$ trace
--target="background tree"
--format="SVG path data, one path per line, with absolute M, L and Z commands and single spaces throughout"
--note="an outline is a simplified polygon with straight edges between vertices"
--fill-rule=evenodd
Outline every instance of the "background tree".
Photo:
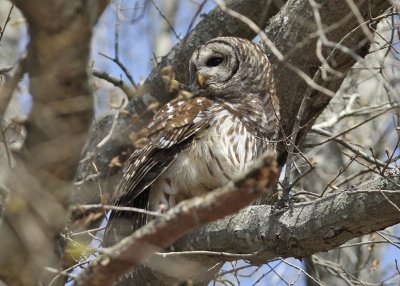
M 210 280 L 227 285 L 270 284 L 348 285 L 395 284 L 400 281 L 400 273 L 396 258 L 399 254 L 400 195 L 397 162 L 398 157 L 399 43 L 399 17 L 397 1 L 333 1 L 299 0 L 278 1 L 232 0 L 224 2 L 154 1 L 128 2 L 43 0 L 39 3 L 21 0 L 10 2 L 3 0 L 0 39 L 2 59 L 9 58 L 0 67 L 3 77 L 0 96 L 0 113 L 2 117 L 0 182 L 2 214 L 0 249 L 0 279 L 9 285 L 31 285 L 40 281 L 47 285 L 64 284 L 67 279 L 84 285 L 108 285 L 132 267 L 146 261 L 146 266 L 138 266 L 123 283 L 139 285 L 170 285 L 182 280 L 192 279 L 197 284 L 206 284 Z M 273 64 L 282 111 L 282 141 L 278 150 L 281 175 L 275 191 L 282 198 L 277 205 L 276 195 L 266 194 L 263 205 L 248 207 L 232 216 L 196 229 L 176 241 L 182 235 L 200 223 L 217 219 L 234 212 L 262 194 L 252 178 L 257 177 L 270 187 L 278 171 L 268 155 L 240 179 L 203 198 L 187 201 L 165 216 L 138 231 L 126 240 L 109 249 L 97 249 L 96 241 L 101 240 L 104 214 L 110 208 L 109 199 L 119 175 L 119 170 L 128 153 L 143 144 L 144 126 L 161 104 L 177 95 L 181 83 L 186 84 L 188 59 L 196 47 L 210 38 L 230 35 L 260 40 Z M 8 104 L 13 95 L 23 95 L 27 86 L 32 97 L 32 109 L 27 117 Z M 25 35 L 12 32 L 12 28 L 27 22 L 29 41 L 27 49 L 15 56 L 3 56 L 6 48 L 15 51 L 27 40 Z M 153 50 L 154 67 L 145 81 L 138 76 L 144 72 L 140 59 L 150 60 Z M 153 254 L 173 243 L 175 252 Z M 93 117 L 92 98 L 95 102 L 95 119 L 88 135 L 87 130 Z M 170 43 L 176 45 L 161 59 Z M 23 16 L 14 15 L 19 7 Z M 6 35 L 20 40 L 8 41 Z M 287 257 L 304 258 L 301 262 Z M 85 266 L 83 271 L 70 271 Z

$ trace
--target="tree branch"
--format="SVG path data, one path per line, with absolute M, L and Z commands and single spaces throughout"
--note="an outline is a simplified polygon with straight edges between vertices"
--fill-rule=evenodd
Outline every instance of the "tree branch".
M 242 254 L 255 253 L 249 260 L 262 263 L 277 257 L 292 257 L 301 258 L 316 253 L 333 249 L 351 239 L 400 223 L 400 212 L 392 204 L 400 205 L 400 190 L 387 179 L 380 177 L 376 178 L 363 184 L 356 189 L 347 190 L 309 202 L 295 204 L 285 210 L 277 210 L 270 206 L 251 206 L 232 217 L 227 218 L 195 230 L 175 243 L 176 251 L 194 250 L 221 251 Z M 390 179 L 400 183 L 399 168 L 391 173 Z M 223 261 L 230 260 L 224 257 Z
M 72 181 L 92 117 L 93 104 L 88 82 L 88 71 L 89 51 L 93 25 L 108 3 L 107 0 L 72 1 L 62 0 L 51 1 L 47 0 L 36 1 L 14 0 L 15 4 L 23 13 L 27 20 L 30 40 L 24 67 L 29 76 L 29 86 L 33 99 L 32 109 L 27 120 L 27 140 L 23 149 L 17 156 L 17 167 L 11 171 L 6 169 L 1 175 L 1 182 L 10 192 L 5 206 L 4 217 L 0 226 L 0 232 L 4 236 L 0 245 L 0 279 L 11 285 L 35 285 L 43 276 L 41 271 L 44 265 L 57 265 L 56 249 L 57 243 L 57 236 L 64 226 L 65 208 L 68 204 L 67 198 L 72 186 Z
M 322 66 L 320 55 L 326 56 L 332 54 L 325 71 L 315 78 L 315 82 L 334 93 L 338 90 L 343 80 L 338 74 L 346 74 L 357 59 L 366 55 L 370 43 L 358 21 L 346 3 L 323 2 L 320 7 L 319 13 L 323 23 L 324 35 L 329 39 L 330 43 L 339 43 L 347 49 L 337 49 L 327 45 L 318 46 L 319 36 L 318 29 L 308 0 L 289 0 L 277 15 L 271 19 L 265 31 L 268 37 L 284 56 L 289 66 L 298 67 L 309 77 L 313 78 L 317 71 Z M 154 69 L 145 84 L 142 96 L 131 101 L 127 108 L 136 118 L 140 118 L 141 122 L 134 125 L 129 118 L 124 119 L 118 123 L 118 128 L 105 148 L 97 151 L 97 155 L 94 161 L 102 176 L 106 176 L 110 171 L 108 164 L 118 151 L 119 147 L 127 143 L 127 134 L 140 130 L 153 113 L 146 112 L 148 106 L 156 100 L 163 102 L 171 98 L 171 94 L 165 92 L 160 79 L 160 69 L 166 65 L 173 65 L 179 81 L 186 82 L 187 72 L 187 62 L 194 48 L 209 38 L 221 35 L 232 35 L 250 38 L 255 35 L 250 31 L 245 33 L 241 30 L 231 30 L 236 27 L 225 23 L 221 25 L 216 15 L 223 17 L 216 11 L 212 11 L 189 36 L 171 51 L 163 60 L 160 66 Z M 300 116 L 300 133 L 296 143 L 301 143 L 304 139 L 314 121 L 330 101 L 330 97 L 312 89 L 297 72 L 295 68 L 289 69 L 278 61 L 273 55 L 269 55 L 274 67 L 278 92 L 281 102 L 281 106 L 286 106 L 282 111 L 282 129 L 285 134 L 291 134 L 298 109 L 305 94 L 309 95 L 310 99 L 309 103 Z M 369 11 L 379 14 L 390 6 L 390 1 L 361 1 L 355 1 L 361 14 L 365 19 L 369 19 Z M 101 130 L 110 125 L 110 117 L 104 119 L 100 122 L 101 126 L 92 132 L 91 140 L 86 146 L 85 151 L 90 153 L 108 130 Z M 100 201 L 95 192 L 88 183 L 89 189 L 80 189 L 76 201 L 86 203 Z M 228 7 L 243 14 L 241 10 L 249 9 L 253 11 L 261 11 L 260 5 L 251 1 L 232 1 L 228 3 L 238 3 L 237 7 Z M 91 159 L 79 166 L 79 179 L 84 181 L 91 173 Z M 213 242 L 206 233 L 213 233 L 213 224 L 203 229 L 202 243 Z M 256 209 L 261 208 L 257 214 L 261 217 L 249 216 L 256 221 L 266 218 L 262 211 L 268 211 L 267 207 L 250 207 L 253 213 Z M 187 237 L 179 242 L 182 247 L 177 249 L 186 249 L 193 242 Z M 134 282 L 138 285 L 143 285 L 143 281 L 149 283 L 148 277 L 143 276 Z M 228 239 L 237 239 L 234 229 L 224 240 L 226 244 Z M 240 216 L 240 220 L 249 224 L 250 220 L 246 217 Z M 366 20 L 365 25 L 378 23 L 371 20 Z M 341 239 L 345 236 L 347 232 L 339 230 Z M 310 216 L 305 223 L 313 224 L 314 222 Z M 285 149 L 282 145 L 280 149 L 281 154 L 285 154 Z M 292 246 L 290 255 L 297 255 Z M 257 15 L 245 15 L 253 20 Z M 278 249 L 274 254 L 278 254 L 284 250 Z M 286 162 L 283 155 L 280 164 Z M 227 226 L 224 219 L 225 225 L 220 227 L 220 231 Z M 111 192 L 113 188 L 104 188 Z M 333 237 L 337 236 L 335 228 Z M 222 30 L 228 26 L 229 30 Z M 230 20 L 228 16 L 224 21 Z M 314 53 L 318 49 L 319 54 Z M 330 74 L 333 70 L 338 71 Z M 260 26 L 265 28 L 266 24 Z M 246 254 L 255 253 L 251 251 Z
M 224 13 L 217 8 L 209 13 L 195 28 L 162 59 L 158 66 L 153 69 L 141 89 L 142 95 L 132 99 L 126 108 L 131 116 L 124 116 L 118 122 L 112 137 L 104 147 L 98 150 L 96 147 L 98 142 L 107 135 L 109 128 L 112 124 L 113 116 L 108 116 L 102 119 L 94 126 L 89 139 L 84 149 L 84 157 L 95 151 L 97 155 L 91 160 L 83 160 L 78 168 L 77 179 L 82 182 L 93 172 L 92 163 L 94 161 L 102 178 L 106 177 L 117 170 L 108 168 L 110 160 L 118 154 L 123 146 L 131 145 L 128 135 L 132 132 L 139 132 L 152 116 L 154 112 L 148 112 L 147 107 L 156 101 L 164 103 L 172 98 L 177 94 L 167 91 L 160 72 L 163 67 L 172 65 L 178 81 L 186 84 L 188 73 L 188 62 L 195 48 L 212 38 L 220 36 L 236 36 L 246 38 L 253 38 L 256 34 L 246 24 Z M 278 7 L 270 0 L 231 0 L 226 2 L 228 7 L 250 18 L 261 27 L 265 26 L 269 18 L 278 11 Z M 72 200 L 81 203 L 99 203 L 100 199 L 89 183 L 81 187 Z M 132 124 L 131 115 L 140 119 Z M 112 192 L 112 188 L 105 187 L 105 191 Z
M 259 197 L 262 193 L 271 192 L 271 187 L 275 183 L 279 173 L 275 160 L 275 156 L 272 152 L 268 152 L 257 161 L 251 169 L 236 180 L 227 184 L 223 187 L 210 193 L 203 197 L 197 197 L 180 203 L 163 217 L 152 221 L 115 245 L 102 251 L 104 254 L 93 260 L 91 264 L 77 278 L 77 285 L 110 285 L 121 275 L 142 262 L 151 257 L 154 252 L 159 251 L 167 247 L 189 230 L 201 224 L 209 222 L 221 218 L 238 210 L 249 204 Z
M 346 1 L 334 2 L 327 2 L 319 1 L 319 16 L 322 20 L 322 28 L 316 23 L 311 5 L 309 0 L 289 0 L 277 15 L 272 18 L 265 31 L 270 40 L 274 43 L 285 57 L 286 62 L 291 65 L 300 68 L 318 84 L 329 90 L 336 92 L 342 83 L 345 76 L 338 76 L 338 74 L 346 75 L 357 59 L 364 57 L 368 52 L 370 42 L 362 27 L 370 25 L 375 26 L 378 22 L 371 18 L 381 14 L 391 6 L 390 1 L 354 1 L 365 21 L 361 27 Z M 301 144 L 313 123 L 332 98 L 312 88 L 293 70 L 284 66 L 267 48 L 266 52 L 274 66 L 277 91 L 281 106 L 286 107 L 281 109 L 281 122 L 285 135 L 289 135 L 295 131 L 300 133 L 296 138 L 295 144 Z M 298 111 L 304 96 L 308 96 L 310 100 L 301 116 L 300 130 L 293 130 L 294 125 Z M 333 43 L 345 48 L 335 48 L 327 44 L 319 44 L 320 38 L 329 39 L 329 44 Z M 285 163 L 285 148 L 282 144 L 279 148 L 279 152 L 284 155 L 279 160 L 280 165 Z M 323 54 L 327 62 L 323 65 L 319 54 Z

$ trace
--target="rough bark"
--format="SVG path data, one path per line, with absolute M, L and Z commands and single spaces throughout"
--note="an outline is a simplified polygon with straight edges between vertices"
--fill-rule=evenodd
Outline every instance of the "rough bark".
M 155 252 L 164 249 L 189 230 L 197 226 L 223 217 L 237 211 L 255 200 L 263 193 L 271 193 L 272 187 L 279 175 L 279 171 L 277 167 L 275 154 L 268 152 L 254 164 L 251 169 L 236 180 L 215 191 L 210 193 L 203 197 L 196 197 L 181 203 L 159 219 L 152 221 L 115 245 L 107 249 L 103 255 L 95 259 L 91 263 L 77 279 L 77 285 L 110 285 L 123 274 L 135 266 L 148 259 Z M 142 285 L 149 284 L 146 280 Z
M 4 218 L 0 227 L 2 242 L 0 246 L 0 278 L 9 285 L 33 285 L 41 279 L 43 266 L 57 265 L 55 254 L 57 238 L 56 237 L 64 225 L 66 200 L 72 188 L 72 182 L 86 134 L 92 118 L 92 102 L 91 93 L 88 87 L 88 75 L 87 71 L 92 30 L 97 18 L 107 5 L 108 0 L 94 1 L 81 1 L 47 0 L 37 1 L 15 0 L 14 2 L 26 18 L 30 39 L 25 67 L 30 79 L 30 89 L 33 99 L 33 107 L 26 124 L 28 131 L 27 141 L 17 160 L 17 167 L 12 170 L 2 170 L 1 177 L 10 193 L 5 206 Z
M 172 98 L 177 94 L 167 91 L 160 74 L 161 69 L 166 66 L 173 66 L 178 80 L 183 83 L 187 83 L 188 69 L 188 62 L 194 49 L 208 40 L 220 36 L 235 36 L 252 39 L 256 34 L 248 26 L 239 20 L 227 15 L 218 9 L 214 9 L 178 44 L 163 58 L 158 66 L 154 68 L 136 97 L 132 99 L 127 107 L 130 116 L 121 115 L 109 140 L 100 148 L 96 147 L 99 142 L 109 134 L 115 116 L 108 116 L 102 119 L 93 126 L 90 136 L 83 153 L 87 160 L 83 160 L 79 166 L 77 176 L 78 181 L 85 180 L 95 173 L 102 178 L 107 178 L 118 170 L 109 167 L 110 160 L 131 145 L 128 135 L 132 132 L 138 132 L 146 124 L 153 114 L 148 110 L 148 106 L 156 101 L 164 103 Z M 275 1 L 265 0 L 261 1 L 255 0 L 227 0 L 227 6 L 250 18 L 261 27 L 265 26 L 269 18 L 279 10 Z M 100 199 L 96 190 L 97 186 L 92 186 L 90 182 L 78 188 L 73 200 L 80 203 L 98 203 Z M 106 179 L 103 188 L 108 194 L 112 193 L 115 179 Z M 134 123 L 131 119 L 132 115 L 140 119 Z M 97 166 L 98 173 L 93 170 L 93 163 Z M 107 193 L 103 197 L 107 199 Z
M 190 55 L 196 47 L 211 38 L 223 35 L 230 35 L 252 39 L 256 35 L 246 24 L 215 9 L 203 19 L 183 41 L 173 48 L 171 52 L 163 58 L 159 66 L 153 69 L 138 97 L 133 98 L 127 108 L 129 116 L 123 115 L 119 118 L 108 141 L 100 149 L 96 147 L 99 142 L 107 136 L 114 120 L 114 116 L 108 116 L 102 119 L 93 126 L 89 139 L 84 150 L 84 156 L 89 159 L 81 161 L 78 170 L 78 181 L 85 181 L 95 173 L 101 178 L 107 178 L 118 170 L 109 167 L 110 160 L 121 153 L 121 149 L 126 149 L 131 143 L 128 136 L 131 132 L 138 132 L 154 114 L 148 110 L 148 106 L 156 100 L 163 103 L 175 96 L 167 91 L 160 76 L 160 70 L 167 65 L 172 65 L 179 81 L 185 83 L 187 78 L 187 65 Z M 267 27 L 265 31 L 268 36 L 285 56 L 285 61 L 298 67 L 312 78 L 321 64 L 315 53 L 318 36 L 312 12 L 307 0 L 296 0 L 288 1 L 273 19 L 269 18 L 278 11 L 273 1 L 254 1 L 229 1 L 227 6 L 251 19 L 261 27 Z M 303 141 L 310 125 L 328 104 L 331 97 L 310 89 L 303 79 L 277 60 L 273 55 L 269 54 L 271 60 L 274 65 L 276 84 L 282 108 L 282 124 L 285 135 L 291 133 L 298 109 L 305 94 L 311 92 L 311 102 L 303 115 L 302 123 L 309 123 L 299 136 L 298 141 Z M 364 56 L 368 52 L 369 42 L 360 28 L 352 31 L 358 24 L 353 14 L 343 1 L 322 1 L 321 11 L 324 27 L 328 27 L 327 37 L 335 43 L 348 36 L 342 44 L 346 46 L 360 57 Z M 82 203 L 98 203 L 100 200 L 94 186 L 88 182 L 80 187 L 72 200 Z M 372 10 L 373 16 L 377 16 L 390 6 L 389 1 L 357 1 L 361 14 L 365 17 Z M 345 75 L 356 60 L 347 54 L 335 51 L 332 57 L 331 65 Z M 338 78 L 334 80 L 324 81 L 319 78 L 315 81 L 336 93 L 344 78 Z M 112 192 L 112 187 L 115 183 L 115 178 L 104 182 L 104 189 L 108 192 Z M 141 119 L 132 123 L 131 116 Z M 331 48 L 325 48 L 323 53 L 327 55 Z M 98 172 L 93 170 L 92 163 L 96 165 Z M 279 149 L 284 155 L 283 146 Z M 284 156 L 279 163 L 284 163 Z M 371 21 L 366 24 L 377 24 Z
M 293 0 L 287 2 L 277 15 L 271 19 L 265 31 L 268 36 L 285 57 L 284 61 L 298 67 L 318 84 L 336 93 L 350 69 L 357 60 L 361 59 L 367 54 L 370 42 L 353 13 L 345 1 L 316 1 L 319 5 L 319 11 L 325 35 L 331 43 L 322 45 L 321 51 L 325 58 L 331 57 L 328 61 L 329 65 L 344 76 L 340 77 L 333 76 L 328 72 L 328 79 L 323 79 L 318 71 L 323 65 L 317 55 L 318 48 L 317 43 L 320 37 L 310 2 L 306 1 Z M 320 115 L 329 102 L 331 97 L 311 88 L 298 74 L 288 68 L 266 49 L 267 54 L 274 65 L 274 72 L 276 79 L 277 93 L 280 99 L 281 107 L 281 121 L 284 132 L 287 136 L 291 134 L 298 110 L 304 97 L 308 94 L 309 98 L 304 114 L 301 114 L 301 129 L 296 143 L 301 144 L 316 118 Z M 366 23 L 361 24 L 363 28 L 370 24 L 375 27 L 378 22 L 372 19 L 379 16 L 391 6 L 389 1 L 354 1 Z M 352 54 L 344 52 L 333 45 L 339 42 L 343 47 L 347 47 Z M 282 145 L 280 151 L 284 153 Z
M 172 65 L 176 72 L 178 80 L 185 82 L 187 73 L 187 60 L 195 47 L 210 38 L 221 35 L 232 35 L 251 38 L 255 35 L 250 29 L 244 30 L 241 26 L 226 24 L 230 17 L 214 10 L 200 23 L 186 39 L 176 47 L 164 58 L 159 67 L 154 69 L 146 82 L 141 96 L 132 100 L 127 108 L 131 114 L 138 114 L 141 122 L 133 124 L 130 118 L 124 117 L 117 122 L 116 130 L 106 144 L 100 148 L 96 148 L 96 144 L 105 137 L 112 124 L 113 117 L 103 118 L 92 131 L 90 140 L 86 146 L 85 151 L 88 159 L 79 166 L 79 179 L 84 180 L 94 172 L 90 170 L 90 164 L 94 161 L 99 171 L 99 177 L 105 177 L 116 170 L 109 169 L 108 165 L 111 159 L 120 152 L 120 147 L 128 144 L 127 135 L 133 130 L 139 130 L 152 114 L 146 110 L 148 106 L 156 100 L 162 103 L 172 97 L 165 91 L 159 76 L 160 68 L 166 65 Z M 298 67 L 319 84 L 329 89 L 334 93 L 339 89 L 344 77 L 331 78 L 325 81 L 316 73 L 322 64 L 316 55 L 318 36 L 314 16 L 308 0 L 293 0 L 287 2 L 277 15 L 270 20 L 267 27 L 265 21 L 259 23 L 260 10 L 260 4 L 249 1 L 231 1 L 237 5 L 231 8 L 246 15 L 262 27 L 266 27 L 265 32 L 285 57 L 286 62 Z M 358 58 L 362 58 L 367 52 L 370 43 L 363 30 L 356 28 L 359 24 L 352 12 L 344 1 L 317 1 L 320 5 L 319 9 L 326 35 L 331 42 L 339 42 L 350 49 L 353 54 L 349 54 L 329 46 L 323 46 L 321 50 L 325 57 L 330 56 L 329 65 L 345 75 Z M 270 58 L 274 65 L 277 86 L 282 108 L 282 125 L 285 135 L 291 134 L 299 107 L 305 95 L 309 95 L 310 99 L 304 113 L 301 116 L 301 126 L 306 126 L 300 130 L 297 142 L 302 143 L 312 123 L 323 110 L 330 101 L 331 97 L 314 90 L 307 85 L 302 78 L 273 56 L 267 49 Z M 369 12 L 372 11 L 374 17 L 379 15 L 390 6 L 389 1 L 355 1 L 360 11 L 361 15 L 367 19 L 365 24 L 376 24 L 373 19 L 369 19 Z M 91 184 L 86 184 L 80 191 L 75 201 L 82 202 L 98 202 L 97 191 L 91 188 Z M 139 279 L 134 281 L 140 285 L 150 284 L 157 285 L 164 283 L 159 279 L 146 281 L 149 277 L 145 275 L 141 278 L 137 275 Z M 258 208 L 266 212 L 268 207 L 253 207 L 248 209 L 254 213 Z M 285 154 L 283 146 L 280 148 L 282 165 L 285 161 Z M 113 183 L 104 189 L 111 192 Z M 296 251 L 287 254 L 297 256 Z M 204 233 L 213 229 L 205 228 Z M 97 154 L 93 157 L 87 155 L 89 154 Z M 263 15 L 264 19 L 269 19 Z
M 250 206 L 234 215 L 196 229 L 174 243 L 174 252 L 164 255 L 160 254 L 153 256 L 146 264 L 147 268 L 142 266 L 129 277 L 129 282 L 135 285 L 172 285 L 178 281 L 193 279 L 207 285 L 201 278 L 206 278 L 216 274 L 208 269 L 214 269 L 216 264 L 241 259 L 245 259 L 256 265 L 262 264 L 269 260 L 280 257 L 284 258 L 293 257 L 301 259 L 316 253 L 332 250 L 350 240 L 385 228 L 400 223 L 399 207 L 400 203 L 400 188 L 391 182 L 400 183 L 400 170 L 396 169 L 387 176 L 389 180 L 379 176 L 358 186 L 314 201 L 294 204 L 285 209 L 280 209 L 267 205 Z M 200 273 L 204 276 L 198 278 L 192 273 Z M 121 285 L 131 285 L 127 283 Z
M 195 230 L 178 241 L 175 245 L 176 249 L 181 251 L 190 250 L 203 250 L 243 254 L 254 254 L 250 257 L 243 256 L 256 263 L 262 263 L 275 257 L 290 257 L 301 258 L 315 253 L 333 249 L 351 239 L 400 223 L 400 214 L 398 206 L 400 205 L 400 189 L 390 181 L 400 183 L 400 170 L 396 169 L 389 177 L 391 181 L 379 176 L 355 188 L 350 189 L 316 200 L 304 203 L 298 203 L 284 210 L 278 210 L 266 205 L 249 207 L 234 216 L 219 221 Z

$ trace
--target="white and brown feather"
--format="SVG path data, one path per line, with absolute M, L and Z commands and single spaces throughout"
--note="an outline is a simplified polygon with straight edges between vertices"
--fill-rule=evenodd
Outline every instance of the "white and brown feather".
M 113 202 L 118 205 L 139 207 L 161 212 L 172 207 L 177 203 L 185 199 L 204 194 L 232 180 L 249 167 L 266 148 L 274 149 L 278 131 L 279 108 L 274 85 L 271 66 L 266 56 L 258 46 L 246 40 L 228 37 L 215 39 L 198 48 L 194 53 L 190 65 L 192 99 L 174 99 L 157 112 L 148 126 L 149 135 L 147 146 L 133 153 L 127 162 L 123 172 L 123 177 L 117 188 Z M 146 222 L 148 218 L 144 215 L 113 211 L 106 232 L 106 237 L 114 232 L 116 237 L 111 239 L 111 243 L 127 235 Z M 215 68 L 206 61 L 214 55 L 225 58 L 223 63 Z M 195 79 L 202 72 L 206 79 L 206 86 L 199 86 Z

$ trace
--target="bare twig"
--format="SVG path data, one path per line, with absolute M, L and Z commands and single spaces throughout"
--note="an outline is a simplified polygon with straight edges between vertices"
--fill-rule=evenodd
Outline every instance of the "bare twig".
M 117 9 L 116 24 L 115 29 L 114 50 L 114 58 L 110 57 L 103 53 L 99 52 L 99 54 L 108 59 L 114 62 L 124 73 L 134 88 L 137 89 L 138 87 L 132 76 L 125 65 L 120 61 L 119 56 L 119 36 L 121 16 L 121 1 L 119 0 L 118 4 L 117 5 Z
M 181 40 L 180 36 L 178 34 L 175 30 L 169 19 L 167 18 L 154 1 L 155 0 L 151 0 L 151 2 L 161 17 L 165 20 L 169 27 L 172 32 L 178 41 Z
M 124 73 L 127 77 L 130 82 L 134 88 L 138 88 L 138 87 L 134 80 L 132 76 L 124 64 L 118 59 L 114 57 L 114 58 L 111 57 L 106 55 L 106 54 L 99 52 L 100 55 L 112 61 L 118 65 L 118 66 Z
M 5 84 L 0 89 L 0 117 L 1 119 L 4 115 L 4 111 L 5 112 L 11 99 L 14 92 L 17 87 L 19 82 L 21 79 L 26 68 L 26 58 L 24 55 L 20 60 L 13 75 L 11 79 L 7 80 Z
M 163 257 L 182 257 L 187 256 L 191 257 L 196 256 L 202 256 L 223 258 L 232 259 L 250 259 L 254 257 L 260 253 L 258 252 L 245 254 L 237 253 L 220 252 L 208 251 L 183 251 L 179 252 L 166 252 L 156 253 L 156 255 Z
M 357 158 L 358 154 L 357 154 L 352 158 L 350 158 L 350 160 L 348 164 L 342 169 L 340 169 L 337 175 L 329 182 L 320 195 L 320 197 L 323 197 L 325 193 L 328 189 L 329 187 L 336 190 L 337 188 L 332 185 L 334 181 L 346 171 L 355 160 Z
M 120 275 L 147 258 L 153 253 L 158 250 L 166 247 L 185 232 L 201 223 L 208 222 L 220 218 L 241 208 L 253 201 L 262 194 L 261 190 L 265 190 L 273 185 L 278 174 L 278 170 L 274 161 L 274 155 L 267 153 L 256 162 L 255 166 L 234 182 L 231 182 L 219 190 L 209 193 L 203 198 L 194 198 L 181 203 L 170 211 L 163 217 L 151 222 L 135 232 L 135 233 L 108 249 L 104 249 L 104 255 L 92 261 L 91 265 L 80 274 L 77 279 L 77 285 L 109 285 Z
M 4 146 L 5 151 L 7 159 L 7 164 L 9 169 L 13 168 L 12 167 L 12 157 L 11 152 L 9 148 L 9 143 L 8 145 L 7 139 L 5 134 L 6 130 L 3 125 L 3 123 L 4 122 L 0 121 L 0 142 L 2 142 Z M 0 119 L 1 121 L 1 117 Z
M 144 209 L 132 207 L 124 207 L 112 205 L 102 204 L 88 204 L 84 205 L 79 205 L 75 208 L 78 212 L 82 210 L 86 211 L 90 211 L 113 210 L 121 211 L 134 212 L 141 213 L 149 215 L 158 217 L 162 217 L 164 215 L 157 212 L 149 211 Z
M 392 106 L 380 112 L 357 124 L 332 136 L 322 141 L 312 144 L 308 145 L 308 147 L 313 147 L 324 144 L 345 134 L 357 128 L 374 119 L 382 115 L 388 114 L 387 113 L 387 112 L 398 107 L 395 106 Z M 312 130 L 313 131 L 317 131 L 317 129 L 313 127 Z M 322 130 L 318 130 L 319 133 Z
M 105 229 L 105 227 L 100 227 L 96 228 L 83 231 L 78 232 L 68 233 L 68 236 L 71 237 L 83 235 L 94 232 L 97 232 Z
M 14 4 L 11 5 L 11 6 L 8 14 L 4 25 L 2 26 L 4 27 L 0 27 L 0 43 L 3 37 L 4 32 L 5 32 L 7 25 L 11 19 L 11 14 L 14 7 Z
M 305 275 L 316 283 L 321 286 L 323 286 L 318 280 L 309 274 L 301 268 L 289 262 L 284 259 L 280 258 L 281 261 L 286 264 L 300 271 Z
M 316 83 L 316 81 L 308 76 L 308 75 L 299 68 L 289 63 L 281 52 L 277 48 L 274 44 L 268 37 L 263 30 L 260 29 L 256 23 L 247 17 L 227 7 L 224 1 L 220 0 L 215 0 L 216 3 L 221 10 L 235 18 L 241 21 L 247 25 L 256 33 L 261 37 L 262 43 L 266 45 L 271 51 L 277 59 L 281 62 L 288 68 L 294 72 L 304 80 L 310 87 L 323 93 L 331 97 L 335 96 L 335 93 L 324 87 Z
M 317 129 L 313 130 L 313 128 L 311 131 L 321 135 L 332 137 L 334 137 L 333 140 L 338 143 L 350 150 L 354 153 L 357 154 L 369 163 L 378 164 L 382 167 L 386 166 L 386 162 L 384 162 L 369 155 L 363 151 L 359 149 L 354 148 L 352 145 L 335 136 L 329 132 L 321 129 Z M 310 146 L 308 145 L 305 147 L 309 148 Z
M 203 0 L 201 4 L 200 4 L 196 10 L 196 11 L 187 29 L 186 34 L 190 34 L 189 33 L 191 30 L 193 26 L 196 19 L 207 2 L 209 0 Z
M 114 117 L 114 119 L 112 123 L 112 125 L 108 133 L 95 147 L 92 151 L 87 153 L 85 157 L 82 159 L 81 159 L 80 163 L 90 160 L 95 156 L 98 149 L 99 149 L 110 140 L 111 137 L 117 125 L 117 120 L 120 114 L 121 109 L 119 109 L 115 112 Z M 76 182 L 76 184 L 80 184 L 82 182 L 80 181 L 78 182 Z M 123 102 L 121 105 L 122 108 L 123 104 Z
M 121 79 L 114 77 L 103 71 L 99 71 L 94 69 L 92 71 L 93 75 L 101 79 L 105 80 L 109 82 L 115 86 L 120 88 L 126 95 L 129 99 L 133 98 L 135 95 L 135 93 L 132 88 L 125 84 L 125 82 Z
M 386 241 L 386 242 L 391 244 L 392 245 L 396 248 L 400 249 L 400 245 L 399 247 L 398 243 L 393 242 L 392 240 L 388 238 L 379 231 L 375 232 Z

